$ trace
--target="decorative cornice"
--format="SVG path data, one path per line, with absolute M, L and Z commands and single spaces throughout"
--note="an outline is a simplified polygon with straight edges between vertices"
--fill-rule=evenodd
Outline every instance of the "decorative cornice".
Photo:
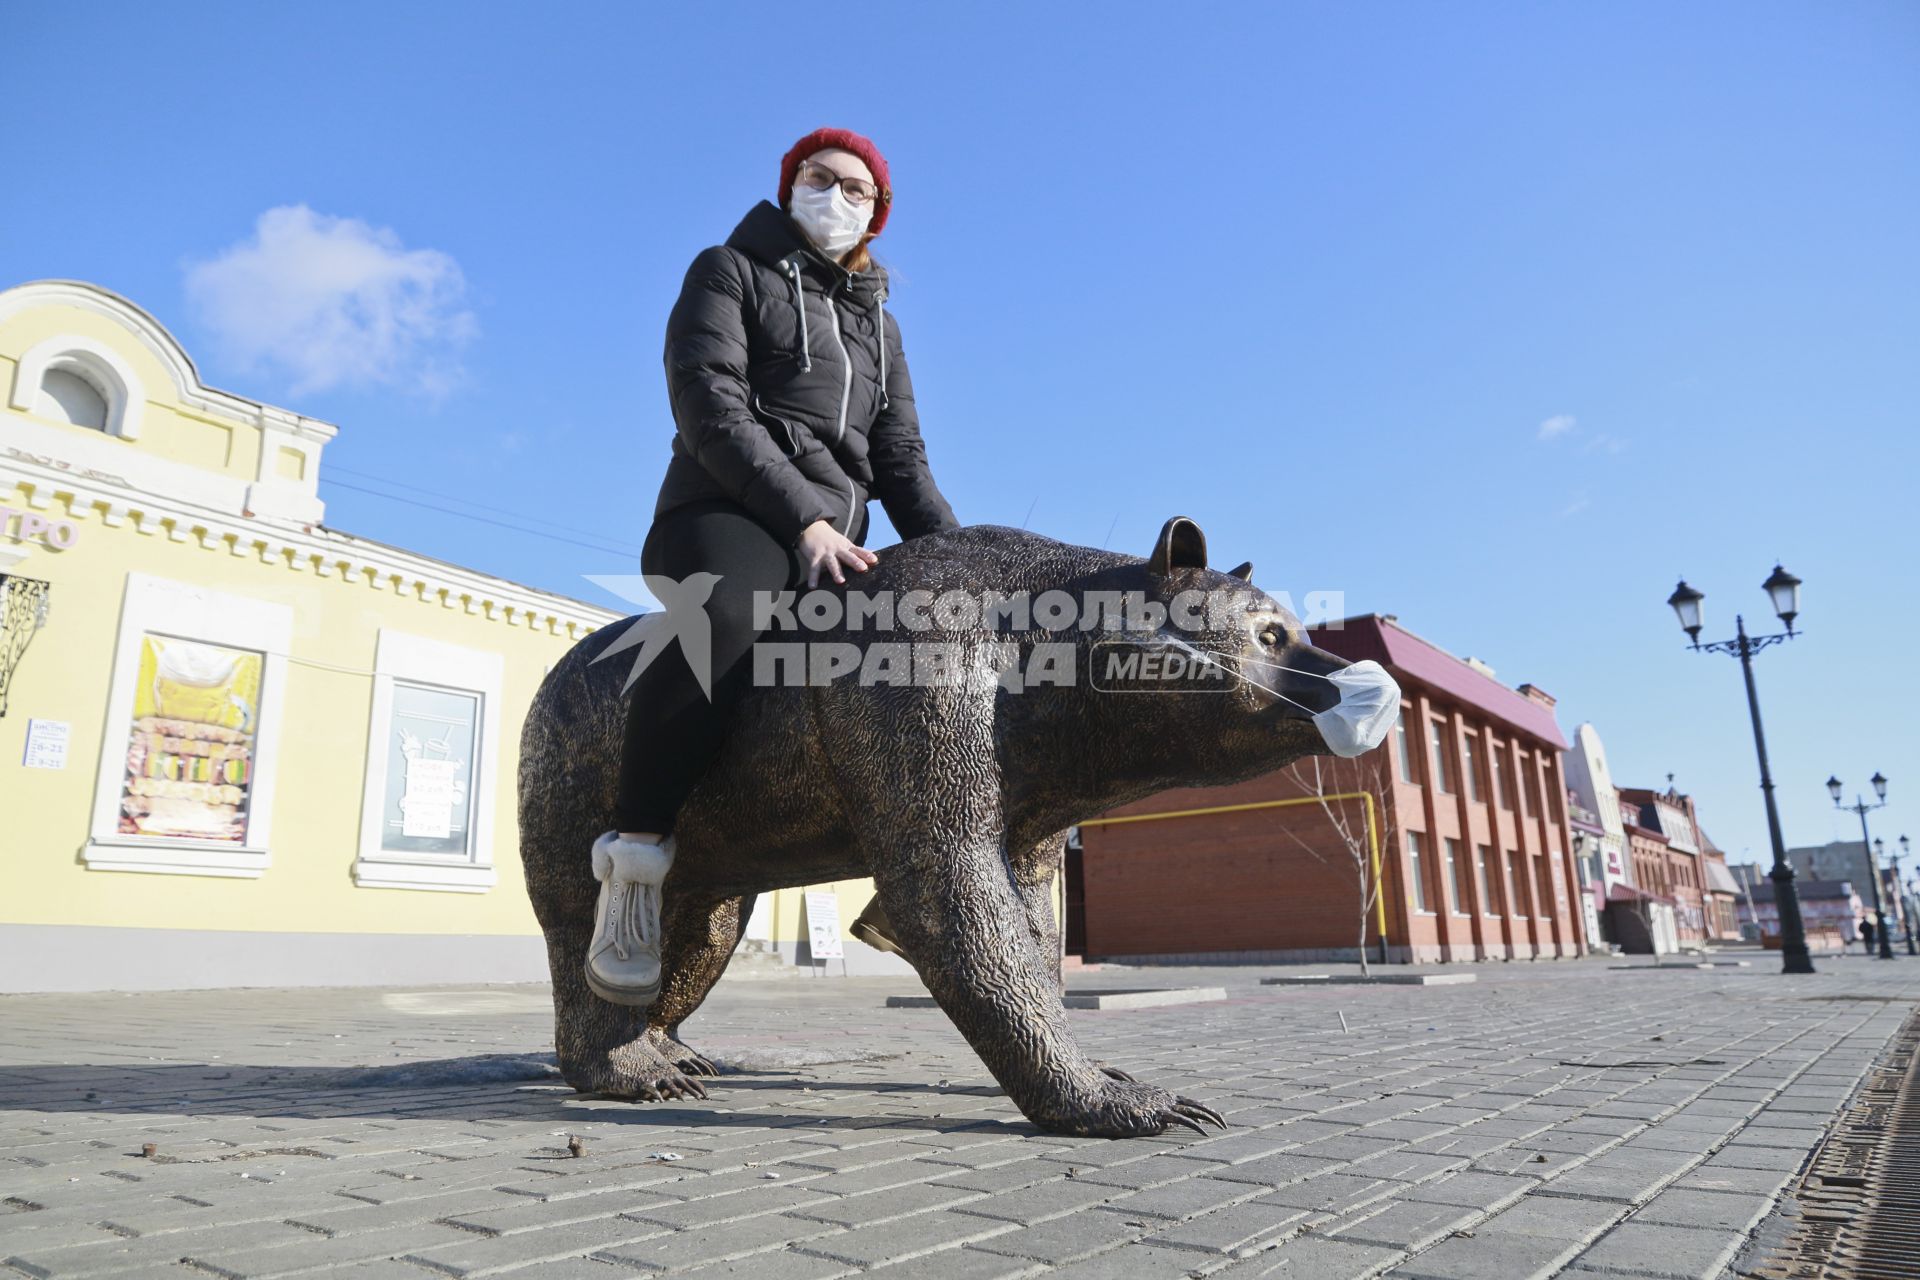
M 292 572 L 311 572 L 316 578 L 335 578 L 496 622 L 576 640 L 624 616 L 588 603 L 515 583 L 322 526 L 264 525 L 242 516 L 202 509 L 172 498 L 112 486 L 112 479 L 59 470 L 27 457 L 0 455 L 0 495 L 17 486 L 32 509 L 45 510 L 62 501 L 72 521 L 97 519 L 107 529 L 130 524 L 138 534 L 249 558 Z

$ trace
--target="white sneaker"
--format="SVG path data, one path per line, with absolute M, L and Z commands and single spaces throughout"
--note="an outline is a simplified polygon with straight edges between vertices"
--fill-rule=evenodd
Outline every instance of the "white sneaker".
M 593 933 L 584 970 L 589 987 L 602 998 L 617 1004 L 645 1007 L 657 1000 L 660 988 L 661 886 L 672 864 L 674 849 L 671 836 L 658 844 L 620 839 L 617 832 L 607 832 L 596 840 L 592 852 L 594 875 L 601 883 Z

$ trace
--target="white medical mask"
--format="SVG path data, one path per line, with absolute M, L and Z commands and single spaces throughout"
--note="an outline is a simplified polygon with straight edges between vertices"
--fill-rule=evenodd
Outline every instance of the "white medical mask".
M 846 199 L 838 184 L 821 191 L 797 183 L 791 191 L 790 214 L 817 247 L 829 257 L 835 260 L 859 243 L 870 221 L 873 205 L 856 206 Z
M 1376 661 L 1364 660 L 1325 676 L 1340 693 L 1339 701 L 1332 707 L 1313 716 L 1313 722 L 1332 754 L 1344 758 L 1359 757 L 1380 744 L 1398 717 L 1402 692 L 1389 674 Z

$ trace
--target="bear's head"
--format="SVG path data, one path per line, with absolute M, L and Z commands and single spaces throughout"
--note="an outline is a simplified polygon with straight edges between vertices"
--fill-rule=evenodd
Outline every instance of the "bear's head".
M 1374 662 L 1355 664 L 1310 644 L 1299 618 L 1253 584 L 1251 563 L 1224 573 L 1207 568 L 1206 538 L 1194 520 L 1177 516 L 1167 521 L 1149 558 L 1103 575 L 1097 584 L 1149 602 L 1094 633 L 1086 648 L 1087 685 L 1103 700 L 1097 718 L 1154 758 L 1163 777 L 1190 784 L 1233 781 L 1271 771 L 1306 755 L 1360 756 L 1380 744 L 1398 719 L 1401 692 L 1389 675 Z

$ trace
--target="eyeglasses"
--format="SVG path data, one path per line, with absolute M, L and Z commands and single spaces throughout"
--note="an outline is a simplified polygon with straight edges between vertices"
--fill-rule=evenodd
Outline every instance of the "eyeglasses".
M 796 180 L 811 189 L 823 191 L 838 185 L 848 202 L 855 205 L 866 205 L 882 194 L 871 182 L 855 177 L 838 175 L 824 166 L 812 161 L 802 161 L 796 175 Z

